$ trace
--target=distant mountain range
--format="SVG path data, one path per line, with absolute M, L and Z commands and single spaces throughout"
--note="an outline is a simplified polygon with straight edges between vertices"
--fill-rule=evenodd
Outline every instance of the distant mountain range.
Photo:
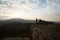
M 35 20 L 30 20 L 18 18 L 11 18 L 13 19 L 4 20 L 0 20 L 0 24 L 3 23 L 15 22 L 26 23 L 35 23 Z
M 26 23 L 36 23 L 36 20 L 30 20 L 18 18 L 11 18 L 13 19 L 4 20 L 0 20 L 0 24 L 10 23 L 11 22 L 15 22 Z M 44 23 L 53 23 L 51 21 L 40 20 L 41 22 L 39 23 L 43 22 L 42 23 L 46 22 Z M 56 23 L 58 23 L 57 21 Z M 54 21 L 54 23 L 55 23 L 55 22 Z

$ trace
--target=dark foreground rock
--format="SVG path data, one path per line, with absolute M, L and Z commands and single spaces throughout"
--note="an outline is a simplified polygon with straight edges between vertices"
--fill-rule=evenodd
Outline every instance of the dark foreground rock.
M 35 24 L 33 24 L 27 27 L 31 27 L 29 28 L 29 31 L 27 31 L 26 30 L 24 31 L 20 34 L 21 31 L 18 32 L 19 34 L 16 33 L 16 34 L 14 34 L 14 31 L 13 31 L 13 34 L 12 34 L 13 36 L 11 36 L 11 34 L 6 34 L 6 35 L 10 35 L 10 36 L 7 36 L 7 37 L 2 37 L 2 35 L 0 34 L 0 37 L 2 37 L 0 40 L 60 40 L 60 26 L 54 26 L 54 25 L 42 25 L 41 23 L 40 25 L 35 25 Z M 23 35 L 24 37 L 22 37 Z M 17 29 L 16 30 L 18 31 Z M 29 38 L 29 37 L 31 37 Z M 11 31 L 10 32 L 11 32 Z M 26 32 L 25 31 L 26 31 Z M 30 32 L 29 32 L 30 31 Z M 24 32 L 25 32 L 25 33 Z M 4 36 L 4 35 L 3 36 Z M 16 35 L 16 36 L 15 35 Z M 25 35 L 25 36 L 24 35 Z M 32 38 L 32 39 L 31 39 Z

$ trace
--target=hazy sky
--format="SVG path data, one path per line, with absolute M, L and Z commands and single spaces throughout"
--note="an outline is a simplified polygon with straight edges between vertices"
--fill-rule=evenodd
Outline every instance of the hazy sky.
M 0 20 L 8 19 L 13 18 L 19 18 L 28 19 L 32 19 L 32 20 L 37 18 L 40 19 L 52 21 L 60 21 L 60 0 L 0 0 Z

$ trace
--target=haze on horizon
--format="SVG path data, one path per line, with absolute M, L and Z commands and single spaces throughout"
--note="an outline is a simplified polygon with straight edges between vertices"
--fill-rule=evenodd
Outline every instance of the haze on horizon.
M 33 20 L 37 18 L 40 19 L 50 21 L 60 21 L 60 0 L 0 0 L 0 20 L 2 20 L 14 18 L 20 18 Z

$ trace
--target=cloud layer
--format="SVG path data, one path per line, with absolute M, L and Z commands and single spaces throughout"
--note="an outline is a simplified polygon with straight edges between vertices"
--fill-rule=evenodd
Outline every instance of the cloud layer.
M 40 18 L 46 20 L 52 20 L 59 21 L 60 19 L 59 20 L 60 14 L 60 0 L 0 0 L 0 16 L 4 15 L 9 17 L 6 17 L 6 19 L 11 18 L 13 18 L 13 14 L 15 18 L 16 14 L 20 16 L 20 18 L 24 18 L 29 19 L 30 18 L 31 19 L 35 19 L 36 17 L 40 19 Z M 0 18 L 3 19 L 5 18 Z

